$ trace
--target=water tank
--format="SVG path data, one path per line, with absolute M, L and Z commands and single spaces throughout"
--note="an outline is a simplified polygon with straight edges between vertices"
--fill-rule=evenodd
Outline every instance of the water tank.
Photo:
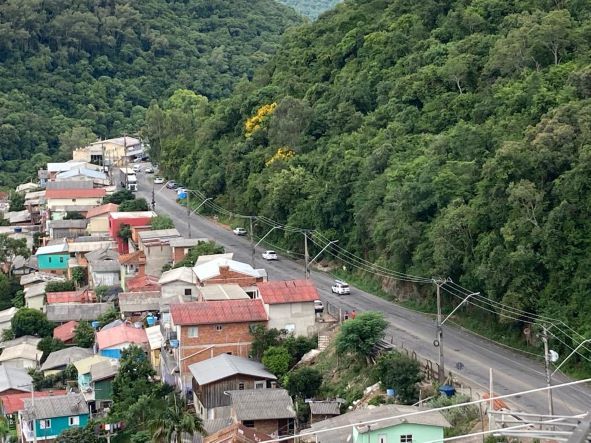
M 454 387 L 448 384 L 443 384 L 445 385 L 440 386 L 438 390 L 442 393 L 449 397 L 453 396 L 455 393 L 456 392 Z
M 17 233 L 21 233 L 22 231 L 22 227 L 14 227 L 14 232 Z
M 176 339 L 171 339 L 170 342 L 170 347 L 174 349 L 178 348 L 179 346 L 179 341 Z
M 91 325 L 95 330 L 99 328 L 100 324 L 100 322 L 98 321 L 93 321 L 92 320 Z
M 390 388 L 386 390 L 386 393 L 387 397 L 393 397 L 397 394 L 396 393 L 395 389 L 391 388 Z
M 181 199 L 186 199 L 187 197 L 187 193 L 185 192 L 179 192 L 177 195 L 178 198 Z
M 154 326 L 156 322 L 156 318 L 154 316 L 150 315 L 146 317 L 146 321 L 148 326 L 150 327 Z

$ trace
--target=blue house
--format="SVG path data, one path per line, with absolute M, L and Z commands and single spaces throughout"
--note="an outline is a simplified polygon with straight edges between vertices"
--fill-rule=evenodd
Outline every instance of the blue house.
M 89 408 L 82 394 L 68 394 L 66 395 L 53 396 L 35 399 L 33 404 L 31 399 L 24 399 L 24 409 L 19 412 L 19 423 L 21 430 L 21 434 L 26 442 L 30 442 L 44 440 L 52 440 L 59 436 L 62 432 L 72 428 L 83 427 L 89 422 Z
M 69 257 L 68 244 L 65 242 L 48 246 L 44 246 L 37 249 L 36 254 L 39 271 L 60 271 L 64 273 L 68 270 Z

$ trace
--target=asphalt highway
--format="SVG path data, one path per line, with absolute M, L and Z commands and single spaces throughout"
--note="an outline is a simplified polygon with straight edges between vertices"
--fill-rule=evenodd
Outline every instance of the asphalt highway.
M 543 363 L 482 338 L 468 331 L 446 323 L 443 327 L 446 372 L 450 370 L 474 387 L 479 387 L 481 392 L 488 391 L 489 381 L 489 368 L 493 368 L 493 391 L 498 395 L 520 392 L 546 386 Z M 394 344 L 413 350 L 421 357 L 437 362 L 437 349 L 433 345 L 435 334 L 435 323 L 431 316 L 410 310 L 353 287 L 350 295 L 338 296 L 331 292 L 332 276 L 312 269 L 311 276 L 318 289 L 323 301 L 343 310 L 362 312 L 370 310 L 382 312 L 390 324 L 387 332 L 388 338 L 393 337 Z M 251 248 L 248 238 L 235 236 L 232 231 L 207 218 L 192 214 L 190 219 L 192 238 L 203 237 L 211 239 L 224 246 L 227 252 L 233 252 L 236 260 L 251 263 Z M 578 385 L 553 391 L 555 414 L 575 414 L 591 410 L 591 385 Z M 265 248 L 259 247 L 256 252 L 256 268 L 266 268 L 270 280 L 282 279 L 287 280 L 305 278 L 303 264 L 280 256 L 277 262 L 267 262 L 260 257 Z M 156 184 L 156 212 L 170 215 L 180 233 L 186 236 L 188 232 L 186 209 L 175 202 L 176 192 Z M 537 414 L 548 414 L 548 404 L 546 391 L 513 398 L 507 402 L 512 409 Z M 141 173 L 138 176 L 138 196 L 151 202 L 153 185 L 151 176 Z M 553 379 L 553 385 L 571 381 L 558 373 Z M 460 371 L 456 369 L 458 361 L 464 365 Z

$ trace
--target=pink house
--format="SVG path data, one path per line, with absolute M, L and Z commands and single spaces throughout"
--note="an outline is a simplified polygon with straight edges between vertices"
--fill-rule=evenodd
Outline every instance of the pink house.
M 119 235 L 120 230 L 123 225 L 136 226 L 142 226 L 149 225 L 152 218 L 157 215 L 152 211 L 139 211 L 137 212 L 113 212 L 109 214 L 109 232 L 112 238 L 116 240 L 119 254 L 127 254 L 129 251 L 128 243 L 126 239 L 122 239 Z

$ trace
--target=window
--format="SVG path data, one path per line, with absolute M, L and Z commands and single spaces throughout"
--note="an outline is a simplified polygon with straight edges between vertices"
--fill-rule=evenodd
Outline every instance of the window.
M 246 420 L 241 423 L 246 427 L 253 428 L 254 428 L 254 421 L 250 420 Z
M 196 326 L 192 326 L 188 328 L 187 336 L 190 338 L 195 338 L 199 336 L 198 333 L 198 327 Z
M 215 328 L 216 331 L 222 331 L 223 329 L 223 325 L 216 325 Z
M 60 256 L 60 263 L 63 263 L 64 261 L 64 257 L 62 256 Z
M 412 435 L 410 434 L 406 434 L 408 435 L 401 435 L 400 438 L 400 443 L 412 443 Z M 384 441 L 385 443 L 385 440 Z
M 241 383 L 238 384 L 238 389 L 240 390 L 244 390 L 245 388 L 245 384 L 241 382 Z
M 73 200 L 72 198 L 72 202 L 76 202 L 76 201 L 75 197 Z
M 189 296 L 193 295 L 192 294 L 192 289 L 188 288 L 185 288 L 184 291 L 184 295 Z
M 67 418 L 69 419 L 68 420 L 69 426 L 77 426 L 80 424 L 79 417 L 80 416 L 71 416 Z
M 384 434 L 380 434 L 378 437 L 378 443 L 387 443 L 387 436 Z
M 257 389 L 265 389 L 265 387 L 266 383 L 263 381 L 256 381 L 254 384 L 254 388 Z
M 44 419 L 39 421 L 40 429 L 50 429 L 51 427 L 51 420 L 49 419 Z
M 52 256 L 48 257 L 48 262 L 51 263 L 52 261 L 52 257 L 50 257 Z

